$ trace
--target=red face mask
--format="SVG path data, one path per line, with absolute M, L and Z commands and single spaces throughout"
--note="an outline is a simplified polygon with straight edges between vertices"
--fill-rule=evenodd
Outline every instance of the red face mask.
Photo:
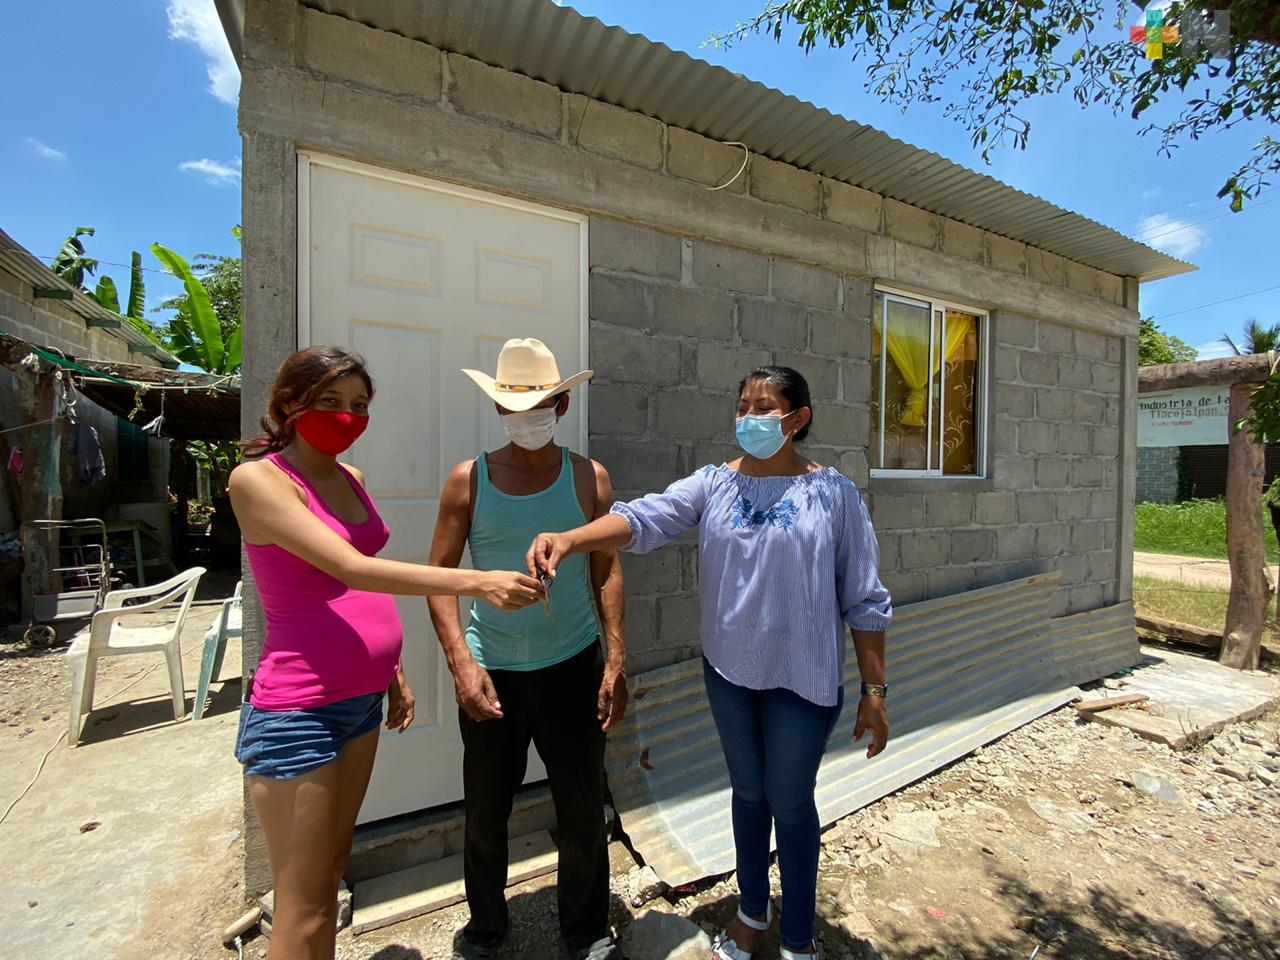
M 310 408 L 300 415 L 295 422 L 297 433 L 320 452 L 335 456 L 345 452 L 368 427 L 369 417 L 349 412 L 327 411 Z

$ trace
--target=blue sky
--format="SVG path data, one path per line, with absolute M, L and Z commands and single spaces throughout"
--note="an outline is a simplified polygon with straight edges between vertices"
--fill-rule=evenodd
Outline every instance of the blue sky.
M 73 227 L 88 224 L 98 229 L 88 248 L 123 289 L 131 250 L 144 251 L 150 306 L 180 289 L 146 249 L 157 240 L 189 256 L 201 251 L 234 254 L 238 246 L 228 231 L 240 221 L 239 146 L 235 113 L 238 78 L 210 0 L 132 0 L 123 4 L 73 0 L 63 4 L 14 4 L 4 14 L 10 43 L 0 64 L 0 81 L 18 107 L 0 142 L 0 226 L 36 255 L 51 256 Z M 572 0 L 579 11 L 691 53 L 983 172 L 1152 243 L 1201 267 L 1191 275 L 1143 285 L 1141 310 L 1207 355 L 1217 355 L 1220 333 L 1237 334 L 1244 321 L 1278 322 L 1277 290 L 1201 309 L 1189 309 L 1277 284 L 1272 266 L 1280 207 L 1280 187 L 1235 216 L 1213 194 L 1262 131 L 1247 127 L 1183 145 L 1171 159 L 1157 155 L 1155 138 L 1137 136 L 1142 124 L 1095 109 L 1083 111 L 1067 99 L 1036 101 L 1029 111 L 1032 138 L 1026 152 L 1005 149 L 986 167 L 960 126 L 942 117 L 940 106 L 913 107 L 905 116 L 864 91 L 862 71 L 838 51 L 817 50 L 806 56 L 787 38 L 780 44 L 758 36 L 724 52 L 702 47 L 707 37 L 756 12 L 763 0 L 654 0 L 641 4 L 619 0 Z

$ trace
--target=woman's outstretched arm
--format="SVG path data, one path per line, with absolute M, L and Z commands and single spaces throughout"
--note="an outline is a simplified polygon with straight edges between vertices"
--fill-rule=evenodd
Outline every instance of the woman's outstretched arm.
M 410 596 L 459 595 L 478 597 L 501 609 L 519 609 L 541 599 L 541 584 L 529 577 L 517 572 L 447 569 L 365 556 L 308 510 L 299 498 L 291 481 L 276 469 L 261 461 L 242 464 L 232 472 L 228 487 L 233 507 L 246 542 L 278 545 L 353 589 Z
M 567 554 L 614 550 L 628 544 L 632 538 L 632 530 L 627 520 L 619 514 L 609 513 L 583 526 L 561 533 L 542 533 L 535 538 L 526 556 L 526 565 L 531 577 L 554 576 L 560 562 Z

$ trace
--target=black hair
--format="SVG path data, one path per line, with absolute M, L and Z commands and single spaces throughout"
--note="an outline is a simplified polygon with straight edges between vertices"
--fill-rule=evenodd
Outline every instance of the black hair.
M 740 381 L 738 392 L 740 397 L 748 381 L 763 380 L 780 394 L 789 404 L 792 412 L 803 407 L 810 407 L 811 415 L 810 421 L 792 437 L 795 442 L 803 441 L 808 435 L 812 422 L 812 405 L 809 386 L 804 376 L 794 369 L 786 366 L 764 365 L 754 369 Z

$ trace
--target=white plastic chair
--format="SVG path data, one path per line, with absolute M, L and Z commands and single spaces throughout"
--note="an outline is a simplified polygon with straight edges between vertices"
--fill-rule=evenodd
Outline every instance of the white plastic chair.
M 182 720 L 186 713 L 180 635 L 197 587 L 205 568 L 195 566 L 162 583 L 134 589 L 111 591 L 105 598 L 103 608 L 93 615 L 91 626 L 77 634 L 65 656 L 72 675 L 68 739 L 68 746 L 76 746 L 79 742 L 84 716 L 91 711 L 98 660 L 103 657 L 161 651 L 167 662 L 175 719 Z M 173 623 L 156 626 L 126 626 L 119 623 L 121 619 L 159 610 L 171 603 L 179 604 Z M 123 605 L 129 600 L 142 601 L 129 606 Z
M 242 581 L 238 581 L 232 597 L 223 601 L 218 617 L 205 634 L 200 675 L 198 681 L 192 719 L 199 720 L 203 717 L 210 684 L 217 678 L 221 668 L 228 638 L 242 636 Z

